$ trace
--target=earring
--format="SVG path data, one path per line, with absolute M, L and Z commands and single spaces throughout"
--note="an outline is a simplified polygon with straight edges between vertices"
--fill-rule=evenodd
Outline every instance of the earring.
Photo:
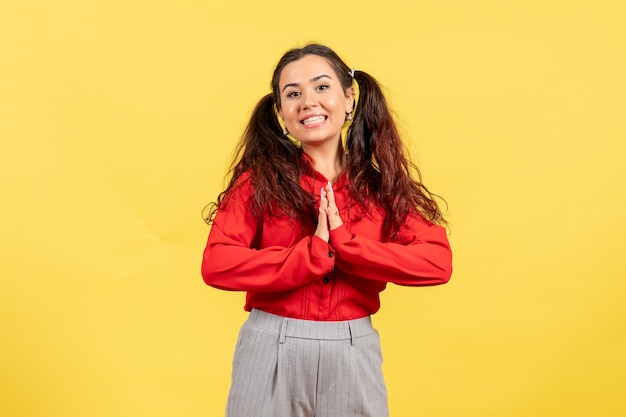
M 286 127 L 283 127 L 283 135 L 287 136 L 289 133 Z
M 346 116 L 346 120 L 348 121 L 352 121 L 353 118 L 352 113 L 347 113 Z

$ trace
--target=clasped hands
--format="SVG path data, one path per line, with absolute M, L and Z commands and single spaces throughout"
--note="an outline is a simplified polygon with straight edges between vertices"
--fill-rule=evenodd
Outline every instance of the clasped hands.
M 331 183 L 329 181 L 320 191 L 320 205 L 319 209 L 318 224 L 314 234 L 326 242 L 328 242 L 330 238 L 330 231 L 335 229 L 344 224 L 340 216 L 336 205 L 334 193 Z

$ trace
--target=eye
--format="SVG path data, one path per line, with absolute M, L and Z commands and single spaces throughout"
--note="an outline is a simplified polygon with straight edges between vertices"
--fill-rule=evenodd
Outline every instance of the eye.
M 287 99 L 288 98 L 295 98 L 300 96 L 300 93 L 296 91 L 293 91 L 286 94 Z
M 317 87 L 317 90 L 321 90 L 320 91 L 328 89 L 330 86 L 326 84 L 322 84 Z

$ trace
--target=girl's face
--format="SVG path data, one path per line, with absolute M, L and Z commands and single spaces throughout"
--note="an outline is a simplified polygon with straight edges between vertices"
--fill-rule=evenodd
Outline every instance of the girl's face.
M 339 144 L 341 130 L 345 122 L 346 114 L 352 110 L 354 99 L 352 88 L 344 91 L 339 78 L 327 60 L 317 55 L 307 55 L 299 60 L 289 63 L 281 72 L 279 82 L 279 92 L 281 99 L 281 107 L 278 113 L 289 133 L 300 141 L 304 147 L 318 145 L 328 142 Z

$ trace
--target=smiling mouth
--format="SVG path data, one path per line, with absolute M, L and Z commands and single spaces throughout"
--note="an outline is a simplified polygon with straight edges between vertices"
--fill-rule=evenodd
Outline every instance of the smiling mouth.
M 326 116 L 315 116 L 306 119 L 301 122 L 302 124 L 306 126 L 308 125 L 320 123 L 324 122 L 326 120 Z

